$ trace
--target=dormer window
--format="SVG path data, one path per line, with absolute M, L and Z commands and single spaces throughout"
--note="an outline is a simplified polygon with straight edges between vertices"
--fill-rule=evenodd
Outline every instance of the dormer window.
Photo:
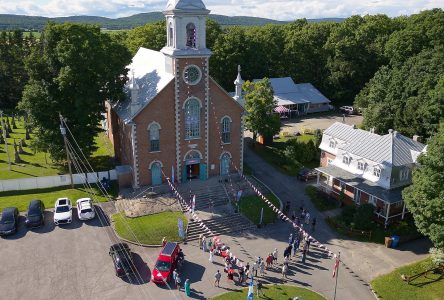
M 365 169 L 365 163 L 363 162 L 358 162 L 358 169 L 362 171 L 366 170 Z
M 336 142 L 334 140 L 330 140 L 329 147 L 334 149 L 335 147 L 336 149 Z
M 348 163 L 349 165 L 351 161 L 351 157 L 345 156 L 343 158 L 343 163 L 348 165 Z
M 381 168 L 379 167 L 374 167 L 373 170 L 373 175 L 378 178 L 380 178 L 381 172 Z
M 186 47 L 196 48 L 197 43 L 197 39 L 196 28 L 194 24 L 193 23 L 189 23 L 186 27 L 187 35 Z
M 409 169 L 407 168 L 405 168 L 401 170 L 400 175 L 400 180 L 403 181 L 408 180 L 409 176 Z

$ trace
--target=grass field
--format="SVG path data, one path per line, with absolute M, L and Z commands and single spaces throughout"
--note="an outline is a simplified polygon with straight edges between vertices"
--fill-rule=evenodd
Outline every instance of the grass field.
M 0 194 L 0 209 L 2 210 L 6 207 L 17 207 L 21 211 L 26 211 L 29 203 L 32 200 L 38 199 L 43 201 L 46 208 L 52 208 L 57 198 L 64 197 L 68 197 L 74 204 L 77 199 L 84 197 L 91 197 L 94 201 L 103 202 L 109 201 L 100 192 L 98 188 L 94 186 L 92 189 L 86 189 L 79 186 L 73 189 L 65 187 L 61 187 L 20 191 L 2 192 Z M 116 196 L 115 187 L 112 193 L 111 191 L 112 196 Z
M 16 119 L 17 129 L 13 129 L 13 133 L 10 133 L 11 137 L 7 139 L 8 143 L 8 150 L 11 161 L 11 170 L 9 170 L 6 148 L 4 144 L 0 144 L 0 180 L 7 179 L 12 179 L 45 176 L 49 176 L 68 173 L 67 168 L 63 165 L 56 164 L 52 162 L 48 154 L 41 152 L 34 153 L 32 149 L 29 146 L 33 137 L 31 133 L 31 140 L 27 141 L 26 140 L 27 146 L 22 149 L 26 152 L 20 155 L 22 162 L 20 163 L 14 163 L 14 138 L 18 144 L 19 140 L 25 137 L 25 130 L 23 126 L 23 121 L 17 121 Z M 112 158 L 114 154 L 112 146 L 104 134 L 102 133 L 95 138 L 95 142 L 98 147 L 97 151 L 93 153 L 90 162 L 95 171 L 101 171 L 108 170 L 113 168 Z
M 119 236 L 123 238 L 137 243 L 139 242 L 143 244 L 154 245 L 160 245 L 164 236 L 169 241 L 180 241 L 181 239 L 178 234 L 178 218 L 182 218 L 184 225 L 185 230 L 187 225 L 187 220 L 182 212 L 163 212 L 156 214 L 134 218 L 128 218 L 122 213 L 117 213 L 112 216 L 112 220 L 114 223 L 114 227 Z
M 380 276 L 371 281 L 371 285 L 381 299 L 390 300 L 412 299 L 419 300 L 440 300 L 444 299 L 444 275 L 441 271 L 441 274 L 437 273 L 436 274 L 430 273 L 426 276 L 422 276 L 412 281 L 408 284 L 401 279 L 401 275 L 411 276 L 425 271 L 429 269 L 431 265 L 431 260 L 430 258 L 397 269 L 388 274 Z
M 295 286 L 283 285 L 278 285 L 275 284 L 271 285 L 264 285 L 262 289 L 265 295 L 257 298 L 260 299 L 287 300 L 291 300 L 298 296 L 302 300 L 325 300 L 326 298 L 310 290 L 303 288 Z M 213 300 L 230 300 L 247 299 L 248 287 L 243 289 L 230 292 L 211 298 Z M 256 287 L 254 287 L 255 294 L 253 298 L 256 299 Z
M 272 210 L 259 196 L 255 195 L 251 195 L 249 196 L 245 196 L 241 197 L 240 204 L 240 212 L 245 216 L 252 222 L 259 225 L 260 221 L 261 208 L 264 208 L 263 219 L 263 223 L 266 224 L 273 223 L 276 219 L 276 213 L 272 211 Z M 269 193 L 264 196 L 278 208 L 280 207 L 279 201 L 273 194 Z

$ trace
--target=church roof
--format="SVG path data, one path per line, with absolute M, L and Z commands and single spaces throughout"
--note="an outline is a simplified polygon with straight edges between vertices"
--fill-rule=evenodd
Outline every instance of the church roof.
M 185 10 L 206 10 L 206 8 L 204 4 L 201 0 L 169 0 L 167 4 L 166 10 L 172 10 L 176 9 Z
M 163 53 L 145 48 L 140 48 L 132 60 L 131 64 L 127 66 L 128 70 L 128 76 L 130 79 L 127 83 L 124 90 L 127 96 L 127 100 L 116 103 L 113 108 L 119 116 L 125 123 L 129 123 L 144 107 L 150 103 L 152 99 L 174 79 L 173 75 L 166 72 L 165 67 L 165 57 Z M 135 84 L 139 87 L 138 96 L 138 100 L 140 109 L 136 111 L 131 111 L 131 98 L 130 85 Z M 134 73 L 134 84 L 131 80 Z

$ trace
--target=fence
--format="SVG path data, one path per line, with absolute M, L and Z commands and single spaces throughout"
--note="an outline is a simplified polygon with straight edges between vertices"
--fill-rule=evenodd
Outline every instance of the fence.
M 70 185 L 70 175 L 58 175 L 56 176 L 52 176 L 38 177 L 17 179 L 5 180 L 0 180 L 0 192 L 9 191 L 24 190 L 46 188 Z M 95 183 L 100 180 L 104 177 L 110 180 L 117 180 L 117 173 L 115 169 L 107 171 L 93 173 L 77 174 L 73 174 L 73 178 L 74 184 L 82 184 L 86 183 L 86 179 L 90 183 Z

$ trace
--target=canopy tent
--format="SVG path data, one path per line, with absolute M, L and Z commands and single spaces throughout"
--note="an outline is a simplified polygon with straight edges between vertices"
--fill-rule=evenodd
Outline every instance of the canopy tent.
M 281 114 L 284 113 L 289 113 L 290 111 L 291 110 L 287 108 L 281 105 L 282 106 L 278 106 L 274 108 L 274 111 Z

